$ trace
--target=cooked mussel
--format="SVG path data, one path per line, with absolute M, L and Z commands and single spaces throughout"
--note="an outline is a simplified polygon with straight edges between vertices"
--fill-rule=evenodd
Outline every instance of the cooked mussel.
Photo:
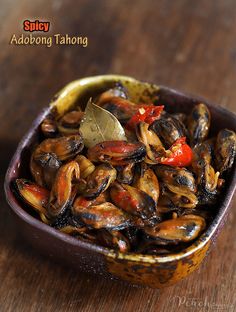
M 103 163 L 95 168 L 95 169 L 86 179 L 87 183 L 85 191 L 83 192 L 83 196 L 89 198 L 94 198 L 101 194 L 104 191 L 111 185 L 111 183 L 115 181 L 116 177 L 116 170 L 113 166 L 108 163 Z
M 154 238 L 157 239 L 160 245 L 176 244 L 180 242 L 189 242 L 193 240 L 198 237 L 201 232 L 205 229 L 206 224 L 204 218 L 196 215 L 189 214 L 184 216 L 173 219 L 167 220 L 160 223 L 153 227 L 147 227 L 144 229 L 145 233 Z
M 116 250 L 116 249 L 122 253 L 127 252 L 130 250 L 130 245 L 129 241 L 120 231 L 108 230 L 100 230 L 98 234 L 98 242 L 102 244 L 102 245 Z
M 165 156 L 166 154 L 165 148 L 164 148 L 162 143 L 156 133 L 151 129 L 150 129 L 148 124 L 144 122 L 141 122 L 137 125 L 136 130 L 136 134 L 138 138 L 139 141 L 145 145 L 146 149 L 146 153 L 145 162 L 149 164 L 154 164 L 158 163 L 157 158 L 160 157 Z
M 210 143 L 207 141 L 196 145 L 193 151 L 193 155 L 192 167 L 195 174 L 197 178 L 198 190 L 198 194 L 199 200 L 201 204 L 213 204 L 216 198 L 219 176 L 219 172 L 215 172 L 215 171 L 211 164 L 212 160 L 212 151 Z
M 130 163 L 134 163 L 139 162 L 143 160 L 146 154 L 145 146 L 141 143 L 137 142 L 138 143 L 130 143 L 126 141 L 106 141 L 97 144 L 94 146 L 88 149 L 88 154 L 87 152 L 88 157 L 91 161 L 98 162 L 107 162 L 114 166 L 119 165 L 126 165 Z
M 218 133 L 216 141 L 215 150 L 215 161 L 217 170 L 222 174 L 232 168 L 236 155 L 236 136 L 235 132 L 227 129 L 223 129 Z
M 80 217 L 85 224 L 93 228 L 98 229 L 106 229 L 119 230 L 128 227 L 130 223 L 130 219 L 128 215 L 123 211 L 110 202 L 104 202 L 104 203 L 92 205 L 88 207 L 78 206 L 74 209 L 74 213 Z
M 82 138 L 80 134 L 76 134 L 78 135 L 74 135 L 63 137 L 48 139 L 44 140 L 43 142 L 39 144 L 33 153 L 33 158 L 34 160 L 39 162 L 43 162 L 42 158 L 46 155 L 51 154 L 56 157 L 61 161 L 67 160 L 72 158 L 78 154 L 83 148 L 83 142 Z
M 163 144 L 165 144 L 165 147 L 168 148 L 178 139 L 182 137 L 186 136 L 186 134 L 183 128 L 181 123 L 170 115 L 166 116 L 164 114 L 164 116 L 154 121 L 150 126 L 150 130 L 154 131 L 160 139 Z
M 124 166 L 118 166 L 116 167 L 117 173 L 117 181 L 120 183 L 131 184 L 134 178 L 135 163 L 131 163 Z
M 159 196 L 159 191 L 160 193 L 159 187 L 159 183 L 157 178 L 153 170 L 150 168 L 144 163 L 143 162 L 140 166 L 140 168 L 139 173 L 137 173 L 134 185 L 137 188 L 146 193 L 151 197 L 152 197 L 155 203 L 156 204 L 157 204 Z
M 105 103 L 109 102 L 109 100 L 115 97 L 121 98 L 124 99 L 128 99 L 128 93 L 126 88 L 119 82 L 117 82 L 114 87 L 107 90 L 100 94 L 96 101 L 97 106 L 98 105 L 103 105 L 101 104 Z
M 166 165 L 157 165 L 153 168 L 158 178 L 160 178 L 163 183 L 183 188 L 183 189 L 188 190 L 192 192 L 196 192 L 196 185 L 194 177 L 191 171 L 184 168 L 175 167 L 171 167 Z
M 137 217 L 147 224 L 151 224 L 156 222 L 156 208 L 155 210 L 156 205 L 152 197 L 143 191 L 129 185 L 125 184 L 121 184 L 114 182 L 110 189 L 110 194 L 112 202 L 118 207 L 131 214 L 132 215 Z
M 72 214 L 77 216 L 81 209 L 81 207 L 86 208 L 87 208 L 93 205 L 96 205 L 104 203 L 107 201 L 109 201 L 109 193 L 106 191 L 105 191 L 95 198 L 91 199 L 90 198 L 86 198 L 83 196 L 77 196 L 75 200 L 72 207 Z M 77 212 L 78 209 L 78 214 Z
M 78 110 L 74 110 L 67 113 L 59 119 L 58 124 L 58 129 L 61 134 L 66 136 L 67 135 L 78 134 L 79 132 L 80 123 L 84 115 L 84 112 Z
M 172 167 L 164 165 L 156 165 L 154 169 L 157 176 L 162 182 L 162 195 L 166 196 L 175 206 L 185 208 L 194 208 L 198 203 L 198 199 L 196 195 L 197 190 L 195 180 L 193 174 L 188 170 L 184 168 Z
M 69 160 L 76 156 L 83 148 L 83 141 L 81 135 L 71 135 L 71 136 L 55 138 L 50 138 L 45 140 L 38 145 L 32 154 L 31 159 L 30 165 L 31 173 L 38 185 L 50 187 L 51 188 L 53 182 L 55 178 L 55 176 L 63 161 Z
M 205 104 L 201 103 L 196 105 L 195 105 L 189 116 L 188 121 L 188 128 L 190 139 L 191 145 L 194 146 L 195 144 L 203 142 L 207 137 L 209 132 L 210 126 L 211 117 L 210 112 Z
M 20 195 L 24 201 L 30 205 L 36 211 L 40 214 L 44 214 L 46 217 L 48 214 L 46 208 L 47 205 L 49 200 L 49 196 L 50 192 L 46 189 L 26 179 L 17 179 L 15 182 L 17 190 Z
M 61 166 L 57 173 L 50 195 L 49 203 L 47 208 L 49 213 L 51 217 L 55 217 L 63 213 L 68 206 L 73 200 L 76 194 L 75 189 L 75 185 L 76 179 L 79 179 L 80 173 L 79 166 L 76 161 L 71 161 Z

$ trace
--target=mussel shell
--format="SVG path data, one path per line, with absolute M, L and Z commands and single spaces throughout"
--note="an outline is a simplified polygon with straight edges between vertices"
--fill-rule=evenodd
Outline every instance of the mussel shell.
M 82 138 L 80 134 L 75 135 L 71 135 L 66 137 L 50 138 L 43 141 L 36 147 L 31 156 L 30 167 L 31 173 L 37 183 L 42 186 L 52 187 L 52 183 L 58 170 L 61 166 L 64 161 L 69 160 L 76 156 L 84 147 Z
M 191 144 L 193 146 L 198 143 L 200 143 L 204 141 L 207 137 L 209 132 L 211 119 L 211 115 L 210 112 L 205 104 L 201 103 L 196 105 L 195 105 L 189 116 L 188 121 L 188 128 Z
M 116 170 L 113 166 L 108 163 L 104 163 L 96 167 L 94 171 L 87 177 L 87 185 L 85 191 L 83 192 L 83 196 L 87 198 L 94 198 L 98 196 L 108 188 L 112 182 L 114 182 L 116 178 Z
M 153 170 L 143 163 L 141 163 L 140 166 L 139 170 L 139 174 L 137 174 L 137 176 L 135 180 L 134 186 L 139 189 L 145 192 L 150 196 L 152 197 L 155 203 L 156 204 L 157 204 L 159 196 L 160 191 L 159 187 L 159 183 L 157 178 Z
M 217 191 L 218 184 L 219 172 L 215 172 L 215 171 L 211 164 L 212 162 L 212 147 L 209 141 L 204 142 L 196 145 L 193 150 L 193 158 L 192 165 L 193 171 L 197 177 L 198 191 L 198 198 L 200 204 L 214 204 L 216 199 Z
M 98 231 L 97 238 L 99 243 L 106 247 L 108 247 L 117 250 L 124 253 L 124 252 L 128 252 L 130 249 L 130 244 L 128 239 L 119 231 L 110 231 L 101 229 L 101 230 Z
M 40 155 L 40 157 L 36 158 L 36 161 L 34 158 L 34 153 L 32 156 L 30 162 L 30 167 L 31 173 L 37 183 L 41 186 L 47 187 L 49 189 L 51 188 L 53 183 L 55 179 L 56 174 L 62 163 L 56 156 L 55 154 L 47 153 L 43 154 L 45 155 Z
M 51 219 L 51 221 L 50 225 L 55 228 L 57 229 L 61 229 L 67 227 L 65 226 L 70 226 L 80 228 L 84 227 L 84 223 L 76 216 L 72 214 L 70 207 L 67 207 L 64 211 L 64 212 L 59 215 L 55 218 Z
M 186 134 L 183 128 L 181 123 L 170 115 L 166 116 L 164 116 L 159 119 L 155 121 L 150 125 L 150 129 L 154 131 L 158 136 L 161 140 L 161 142 L 166 146 L 164 147 L 168 148 L 178 139 L 182 137 L 186 136 Z
M 197 194 L 183 187 L 177 186 L 170 184 L 166 183 L 162 185 L 162 195 L 165 195 L 172 203 L 174 207 L 185 208 L 192 209 L 196 207 L 198 203 L 198 199 Z
M 192 192 L 196 192 L 197 189 L 196 186 L 195 180 L 193 175 L 192 172 L 184 168 L 173 167 L 165 165 L 157 165 L 154 167 L 154 171 L 158 178 L 160 178 L 163 183 L 167 184 L 171 184 L 171 185 L 180 187 L 185 190 L 188 190 Z
M 104 103 L 108 102 L 111 98 L 116 97 L 124 99 L 128 99 L 128 92 L 126 88 L 124 87 L 122 83 L 118 82 L 116 83 L 115 83 L 114 87 L 107 90 L 100 94 L 96 100 L 96 104 L 99 105 L 100 105 L 103 103 Z
M 79 134 L 75 135 L 72 135 L 64 137 L 52 138 L 46 139 L 37 146 L 32 155 L 33 159 L 38 163 L 42 163 L 42 159 L 44 159 L 45 155 L 52 155 L 57 159 L 61 161 L 72 159 L 75 156 L 84 148 L 82 136 Z
M 223 129 L 218 133 L 216 141 L 215 150 L 215 159 L 216 167 L 220 172 L 222 174 L 232 168 L 236 155 L 236 136 L 235 132 L 227 129 Z

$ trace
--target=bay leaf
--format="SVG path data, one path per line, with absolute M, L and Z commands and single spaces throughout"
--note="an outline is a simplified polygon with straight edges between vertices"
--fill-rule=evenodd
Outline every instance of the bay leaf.
M 89 148 L 101 142 L 111 140 L 127 140 L 125 135 L 125 131 L 116 117 L 108 111 L 100 107 L 93 103 L 91 99 L 90 99 L 87 104 L 85 111 L 85 114 L 80 126 L 80 131 L 83 137 L 85 146 Z

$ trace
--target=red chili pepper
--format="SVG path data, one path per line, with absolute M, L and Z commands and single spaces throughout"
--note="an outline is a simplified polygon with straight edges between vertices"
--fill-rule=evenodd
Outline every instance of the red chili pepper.
M 142 105 L 144 106 L 139 105 L 140 108 L 139 109 L 130 119 L 126 125 L 126 128 L 129 130 L 134 130 L 136 126 L 139 122 L 143 121 L 149 124 L 150 124 L 154 121 L 160 117 L 161 113 L 163 110 L 164 106 L 146 105 Z
M 161 157 L 158 159 L 161 164 L 163 164 L 171 166 L 176 166 L 183 167 L 191 165 L 193 154 L 192 150 L 188 144 L 186 144 L 186 137 L 182 137 L 178 139 L 177 139 L 175 143 L 170 147 L 169 151 L 171 152 L 170 156 L 166 157 L 165 158 Z

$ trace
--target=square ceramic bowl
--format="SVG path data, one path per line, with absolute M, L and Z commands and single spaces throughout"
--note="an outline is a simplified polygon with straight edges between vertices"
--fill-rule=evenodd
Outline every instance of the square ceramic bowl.
M 65 263 L 72 267 L 105 276 L 115 276 L 135 284 L 147 285 L 151 287 L 158 288 L 170 285 L 185 277 L 196 269 L 204 258 L 215 236 L 219 231 L 227 214 L 236 186 L 236 172 L 235 165 L 228 179 L 226 188 L 219 200 L 214 219 L 203 234 L 192 245 L 181 252 L 174 254 L 160 256 L 129 253 L 123 254 L 110 249 L 77 239 L 61 232 L 41 222 L 16 196 L 12 183 L 18 177 L 30 177 L 29 162 L 32 145 L 40 139 L 39 126 L 43 119 L 48 115 L 50 111 L 56 109 L 61 115 L 75 105 L 85 106 L 89 97 L 97 94 L 111 86 L 118 81 L 122 82 L 127 88 L 132 100 L 137 101 L 153 100 L 156 104 L 163 102 L 168 112 L 183 112 L 188 114 L 196 103 L 202 102 L 206 103 L 211 112 L 212 118 L 212 134 L 225 127 L 236 131 L 236 116 L 232 113 L 201 98 L 189 95 L 164 87 L 143 83 L 129 77 L 113 75 L 105 75 L 86 78 L 72 82 L 57 94 L 50 106 L 45 109 L 36 119 L 31 127 L 18 146 L 9 166 L 5 179 L 5 188 L 6 198 L 18 224 L 19 230 L 25 238 L 34 248 L 58 261 Z

